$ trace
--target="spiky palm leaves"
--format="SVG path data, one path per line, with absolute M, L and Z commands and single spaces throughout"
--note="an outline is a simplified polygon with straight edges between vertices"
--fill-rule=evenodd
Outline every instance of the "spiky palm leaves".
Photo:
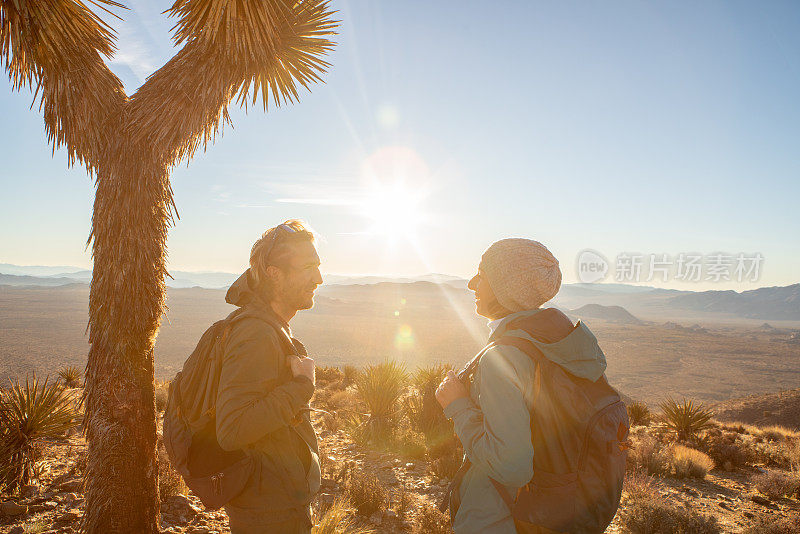
M 336 25 L 326 2 L 317 0 L 177 0 L 168 13 L 177 17 L 175 39 L 184 48 L 129 98 L 101 58 L 114 52 L 114 33 L 89 8 L 121 7 L 112 0 L 0 0 L 0 53 L 14 88 L 35 87 L 40 97 L 48 139 L 54 149 L 65 146 L 71 166 L 77 159 L 97 180 L 91 235 L 94 269 L 89 305 L 91 345 L 86 375 L 86 433 L 89 446 L 87 501 L 84 528 L 91 532 L 157 532 L 158 503 L 156 482 L 153 347 L 164 308 L 166 265 L 166 236 L 175 213 L 168 173 L 179 160 L 191 157 L 199 146 L 213 139 L 222 121 L 228 121 L 227 106 L 237 95 L 240 105 L 261 95 L 266 109 L 268 95 L 276 104 L 296 101 L 299 87 L 318 80 L 328 64 L 320 58 L 334 45 L 329 39 Z
M 680 403 L 671 398 L 668 398 L 659 405 L 663 412 L 664 422 L 664 426 L 675 433 L 678 440 L 683 441 L 696 437 L 699 432 L 712 427 L 711 420 L 713 415 L 712 411 L 704 408 L 703 405 L 685 398 Z
M 68 164 L 73 165 L 76 160 L 85 165 L 90 172 L 95 169 L 106 151 L 106 140 L 113 118 L 121 111 L 125 98 L 122 83 L 106 66 L 102 56 L 110 57 L 114 51 L 114 33 L 85 3 L 78 0 L 0 0 L 0 52 L 13 87 L 16 91 L 26 87 L 34 89 L 39 97 L 48 139 L 54 150 L 64 145 L 68 154 Z M 92 0 L 91 4 L 102 8 L 120 5 L 112 0 Z
M 35 375 L 30 379 L 26 378 L 24 385 L 18 381 L 12 383 L 10 388 L 0 392 L 0 470 L 0 487 L 13 492 L 20 486 L 28 483 L 34 474 L 40 446 L 44 441 L 61 436 L 76 424 L 76 414 L 72 400 L 59 383 L 48 383 L 48 378 L 41 382 Z

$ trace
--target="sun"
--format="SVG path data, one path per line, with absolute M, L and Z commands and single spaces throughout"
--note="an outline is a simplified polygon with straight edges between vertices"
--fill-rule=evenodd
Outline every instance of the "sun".
M 362 214 L 368 219 L 370 225 L 365 233 L 386 237 L 392 239 L 409 239 L 414 236 L 422 220 L 422 216 L 419 209 L 422 199 L 420 194 L 410 189 L 403 183 L 395 183 L 374 188 L 365 198 L 362 208 Z
M 364 234 L 380 236 L 391 241 L 403 240 L 413 240 L 418 229 L 425 221 L 422 205 L 427 195 L 429 172 L 426 164 L 416 151 L 407 147 L 383 147 L 372 154 L 365 160 L 363 165 L 364 195 L 359 204 L 360 214 L 369 222 Z

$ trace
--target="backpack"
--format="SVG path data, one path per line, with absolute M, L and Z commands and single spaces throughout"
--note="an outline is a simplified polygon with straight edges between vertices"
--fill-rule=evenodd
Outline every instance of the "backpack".
M 280 325 L 261 314 L 250 313 L 240 308 L 231 313 L 227 318 L 216 322 L 206 330 L 181 370 L 170 383 L 167 403 L 164 414 L 163 433 L 164 444 L 171 463 L 195 495 L 199 497 L 205 507 L 211 510 L 219 509 L 242 491 L 256 468 L 255 460 L 243 450 L 227 451 L 220 447 L 216 435 L 216 419 L 215 406 L 224 353 L 224 342 L 234 322 L 247 317 L 257 317 L 277 330 L 284 345 L 288 336 Z
M 608 383 L 604 375 L 594 382 L 573 375 L 545 357 L 531 341 L 522 338 L 507 336 L 497 340 L 496 344 L 514 346 L 529 356 L 535 363 L 534 398 L 530 424 L 534 455 L 534 477 L 512 497 L 506 488 L 497 481 L 490 479 L 508 506 L 519 532 L 532 531 L 535 526 L 558 532 L 581 533 L 602 533 L 612 521 L 619 505 L 625 474 L 629 426 L 627 410 L 618 393 Z
M 485 352 L 495 346 L 514 346 L 527 355 L 535 362 L 534 398 L 530 421 L 534 458 L 533 478 L 512 497 L 507 488 L 494 479 L 490 480 L 509 508 L 519 533 L 541 533 L 546 532 L 591 534 L 604 532 L 615 516 L 620 501 L 625 473 L 629 426 L 626 408 L 617 391 L 610 386 L 604 375 L 595 382 L 572 375 L 545 357 L 531 341 L 514 336 L 505 336 L 491 343 L 475 356 L 457 375 L 465 383 L 471 376 Z M 439 508 L 443 511 L 449 508 L 453 520 L 458 507 L 458 485 L 471 464 L 466 458 Z

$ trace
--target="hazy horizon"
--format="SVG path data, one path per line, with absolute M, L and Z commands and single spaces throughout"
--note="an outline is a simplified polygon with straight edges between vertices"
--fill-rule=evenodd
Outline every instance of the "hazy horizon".
M 514 3 L 510 9 L 487 9 L 483 2 L 438 3 L 347 1 L 336 4 L 342 23 L 326 81 L 301 94 L 299 103 L 269 110 L 229 108 L 233 125 L 206 151 L 174 169 L 171 181 L 180 218 L 167 239 L 171 270 L 242 272 L 252 244 L 265 229 L 293 216 L 306 219 L 321 235 L 320 252 L 325 270 L 334 273 L 386 273 L 397 277 L 436 271 L 469 278 L 489 243 L 510 235 L 542 241 L 561 262 L 565 282 L 577 281 L 574 262 L 586 247 L 612 260 L 619 254 L 762 254 L 763 264 L 758 280 L 685 283 L 643 280 L 649 285 L 692 290 L 750 288 L 794 284 L 800 256 L 800 217 L 796 216 L 800 169 L 796 148 L 800 143 L 800 61 L 787 51 L 800 49 L 800 5 L 793 2 L 677 4 Z M 95 187 L 81 167 L 67 168 L 64 149 L 52 154 L 31 91 L 13 92 L 7 83 L 0 93 L 0 112 L 7 127 L 0 130 L 3 194 L 0 198 L 0 250 L 6 262 L 33 265 L 62 263 L 88 268 L 92 261 L 86 248 Z M 163 1 L 133 0 L 110 21 L 118 36 L 118 53 L 106 62 L 130 94 L 176 52 L 168 32 L 174 21 L 163 15 Z

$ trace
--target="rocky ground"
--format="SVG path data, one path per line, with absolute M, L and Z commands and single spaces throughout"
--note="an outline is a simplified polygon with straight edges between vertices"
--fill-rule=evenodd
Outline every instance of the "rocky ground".
M 319 432 L 323 474 L 323 484 L 315 503 L 315 509 L 326 509 L 343 490 L 343 474 L 356 468 L 376 475 L 388 494 L 385 510 L 364 517 L 353 513 L 354 523 L 384 533 L 426 532 L 420 528 L 420 515 L 422 511 L 438 502 L 448 482 L 431 475 L 426 461 L 404 459 L 391 454 L 365 450 L 354 445 L 343 431 L 328 432 L 320 422 L 315 423 Z M 19 534 L 44 533 L 77 533 L 85 502 L 82 493 L 81 462 L 85 444 L 79 435 L 46 446 L 39 481 L 24 488 L 19 496 L 3 496 L 0 506 L 0 533 Z M 657 490 L 665 499 L 681 507 L 716 517 L 724 533 L 740 532 L 761 517 L 789 517 L 800 512 L 800 502 L 795 498 L 769 498 L 755 491 L 750 483 L 750 477 L 762 468 L 755 466 L 728 472 L 713 470 L 704 480 L 692 479 L 653 478 Z M 229 532 L 225 512 L 205 510 L 197 498 L 189 494 L 169 496 L 162 504 L 161 523 L 163 532 L 201 534 Z M 607 532 L 621 532 L 616 519 Z
M 427 504 L 431 505 L 441 498 L 447 482 L 434 480 L 428 475 L 425 462 L 404 460 L 387 454 L 361 450 L 347 440 L 343 432 L 329 433 L 323 429 L 321 423 L 314 423 L 319 430 L 323 473 L 322 487 L 315 503 L 315 508 L 326 508 L 342 491 L 342 474 L 349 469 L 361 469 L 375 474 L 390 492 L 386 510 L 367 517 L 354 516 L 354 522 L 381 532 L 392 533 L 409 532 L 413 529 L 416 510 Z M 74 436 L 68 440 L 47 445 L 44 452 L 40 478 L 36 483 L 25 487 L 18 496 L 3 495 L 0 507 L 0 534 L 68 534 L 78 532 L 85 502 L 83 497 L 80 459 L 85 449 L 85 441 L 79 436 Z M 195 534 L 220 534 L 228 532 L 227 517 L 223 510 L 215 511 L 206 510 L 196 496 L 189 494 L 168 497 L 161 505 L 161 526 L 163 532 Z M 407 501 L 401 504 L 403 492 Z

